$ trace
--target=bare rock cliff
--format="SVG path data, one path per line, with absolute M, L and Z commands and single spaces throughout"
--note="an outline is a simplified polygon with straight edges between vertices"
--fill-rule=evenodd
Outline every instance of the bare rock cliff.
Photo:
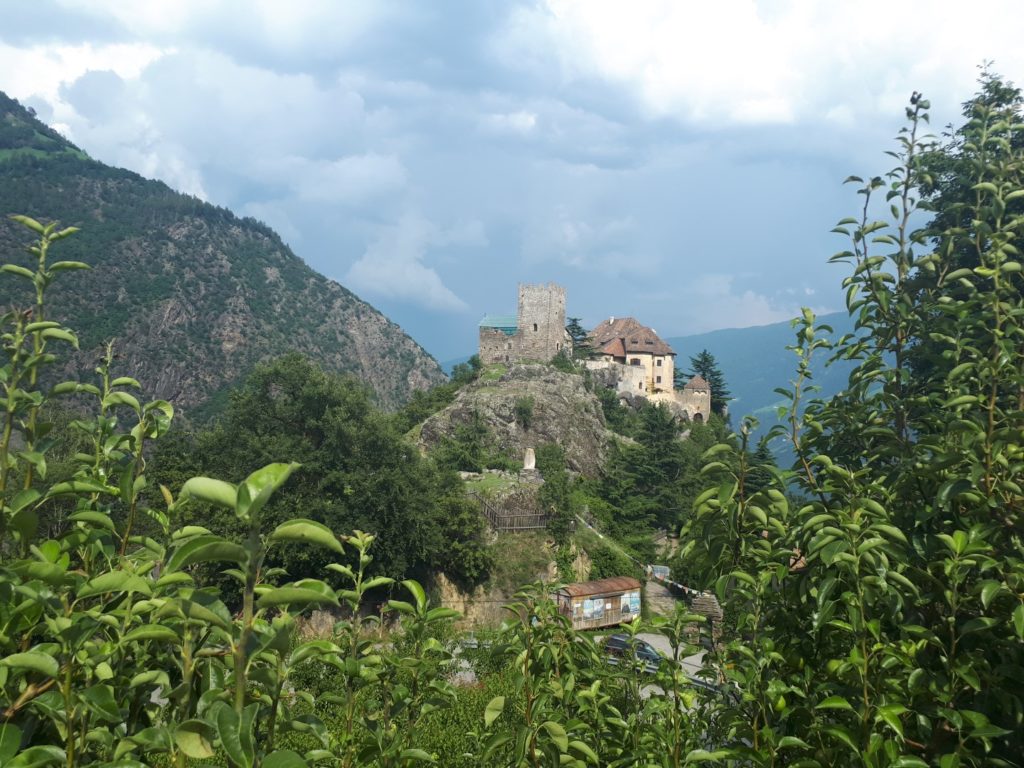
M 452 436 L 458 425 L 470 423 L 477 414 L 490 427 L 500 449 L 509 455 L 521 458 L 527 448 L 557 442 L 565 452 L 569 469 L 587 476 L 595 476 L 604 462 L 608 445 L 608 434 L 600 403 L 595 395 L 586 389 L 583 376 L 561 372 L 549 366 L 537 364 L 513 365 L 498 381 L 478 381 L 462 390 L 451 405 L 429 418 L 422 426 L 419 440 L 429 450 L 446 436 Z M 517 404 L 532 400 L 531 413 L 526 425 L 517 416 Z

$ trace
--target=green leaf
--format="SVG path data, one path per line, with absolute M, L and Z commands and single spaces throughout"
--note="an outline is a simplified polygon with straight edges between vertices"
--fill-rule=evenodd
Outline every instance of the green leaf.
M 20 728 L 9 722 L 5 722 L 0 725 L 0 765 L 4 765 L 19 751 L 22 734 Z
M 822 726 L 821 731 L 837 739 L 845 744 L 855 753 L 860 754 L 860 751 L 856 745 L 851 731 L 847 728 L 843 726 L 833 725 Z
M 41 498 L 41 493 L 37 490 L 32 488 L 19 491 L 13 498 L 10 503 L 11 512 L 16 513 L 25 507 Z
M 77 261 L 60 261 L 54 263 L 47 268 L 52 272 L 67 270 L 87 270 L 92 268 L 91 266 L 83 262 Z
M 327 526 L 311 520 L 299 518 L 286 521 L 277 527 L 269 537 L 271 541 L 295 541 L 312 543 L 343 554 L 343 548 L 337 537 Z
M 816 709 L 835 709 L 852 710 L 853 708 L 845 698 L 838 696 L 830 696 L 815 706 Z
M 42 768 L 50 765 L 66 763 L 66 753 L 58 747 L 52 746 L 38 746 L 32 747 L 22 752 L 9 762 L 4 764 L 4 768 Z
M 319 590 L 292 586 L 285 586 L 272 589 L 261 596 L 256 604 L 260 609 L 282 605 L 297 604 L 329 604 L 338 605 L 337 597 L 333 594 L 328 594 Z
M 60 495 L 75 494 L 84 494 L 101 493 L 111 495 L 118 495 L 119 490 L 94 481 L 73 480 L 56 484 L 49 489 L 46 494 L 47 498 Z
M 422 586 L 415 580 L 408 579 L 401 582 L 412 594 L 418 607 L 422 609 L 426 606 L 427 601 L 426 594 Z
M 1024 640 L 1024 604 L 1019 604 L 1013 612 L 1012 617 L 1013 624 L 1018 638 Z
M 297 753 L 291 750 L 276 750 L 264 758 L 262 762 L 262 768 L 306 768 L 307 762 Z
M 121 643 L 154 640 L 163 642 L 180 643 L 181 639 L 176 631 L 164 625 L 154 624 L 147 624 L 135 628 L 126 633 L 120 640 Z
M 238 488 L 238 499 L 236 511 L 240 518 L 247 519 L 250 515 L 258 513 L 277 489 L 281 486 L 300 465 L 296 463 L 274 463 L 265 466 L 249 475 Z
M 245 548 L 218 536 L 212 535 L 207 535 L 188 539 L 179 545 L 167 562 L 167 569 L 172 572 L 200 562 L 214 562 L 225 561 L 243 564 L 248 560 L 248 554 Z
M 67 330 L 56 328 L 51 328 L 40 331 L 40 336 L 45 339 L 54 339 L 68 342 L 77 350 L 80 346 L 76 335 Z
M 215 479 L 203 477 L 194 477 L 187 481 L 182 488 L 179 498 L 184 499 L 194 498 L 204 502 L 230 509 L 234 509 L 237 501 L 237 489 L 229 483 Z
M 82 510 L 69 516 L 68 519 L 74 522 L 82 522 L 91 524 L 112 532 L 116 530 L 114 523 L 107 514 L 101 512 L 90 510 Z
M 51 655 L 35 651 L 29 651 L 21 653 L 12 654 L 0 659 L 0 666 L 27 670 L 39 673 L 52 678 L 57 676 L 59 672 L 59 664 Z
M 811 749 L 811 746 L 803 740 L 794 736 L 784 736 L 778 743 L 779 748 L 796 747 L 807 749 Z
M 5 264 L 0 267 L 0 271 L 18 275 L 34 281 L 35 277 L 34 273 L 27 269 L 21 266 L 12 264 Z
M 213 742 L 215 737 L 213 728 L 205 721 L 192 719 L 181 723 L 175 730 L 174 739 L 179 748 L 185 755 L 194 759 L 205 759 L 214 756 Z
M 907 712 L 907 708 L 901 705 L 886 705 L 879 708 L 877 712 L 877 718 L 882 720 L 887 724 L 901 737 L 904 736 L 903 725 L 899 718 L 899 716 Z
M 110 387 L 129 386 L 135 389 L 142 389 L 141 384 L 135 379 L 131 377 L 123 376 L 114 379 L 110 384 Z
M 590 762 L 594 764 L 600 764 L 600 759 L 596 752 L 588 745 L 581 741 L 575 740 L 569 742 L 569 749 L 583 755 Z
M 141 411 L 141 407 L 138 400 L 134 396 L 129 393 L 120 391 L 115 391 L 110 393 L 102 400 L 102 405 L 107 408 L 114 406 L 127 406 L 137 413 Z
M 248 768 L 253 765 L 253 756 L 243 746 L 240 731 L 240 718 L 230 706 L 223 702 L 219 702 L 214 713 L 217 731 L 221 745 L 233 765 Z
M 702 749 L 696 749 L 690 751 L 685 757 L 684 764 L 700 762 L 717 762 L 728 757 L 728 753 L 724 751 L 720 750 L 712 752 Z
M 485 727 L 489 728 L 493 723 L 497 717 L 499 717 L 503 710 L 505 705 L 505 696 L 496 696 L 490 700 L 485 709 L 484 717 Z
M 568 738 L 564 727 L 560 724 L 554 721 L 549 720 L 542 723 L 542 727 L 546 731 L 558 748 L 560 752 L 565 753 L 568 749 Z
M 46 234 L 46 227 L 34 219 L 28 216 L 20 214 L 13 214 L 8 217 L 12 220 L 17 222 L 39 234 Z
M 102 720 L 109 722 L 119 722 L 124 719 L 115 699 L 112 686 L 105 684 L 97 684 L 83 690 L 80 695 L 91 712 Z
M 78 591 L 78 597 L 83 598 L 100 594 L 128 592 L 129 593 L 138 592 L 148 596 L 152 594 L 151 587 L 147 581 L 136 575 L 123 571 L 112 571 L 93 578 Z
M 433 756 L 421 749 L 409 748 L 402 751 L 400 755 L 401 759 L 422 761 L 429 762 L 435 762 Z

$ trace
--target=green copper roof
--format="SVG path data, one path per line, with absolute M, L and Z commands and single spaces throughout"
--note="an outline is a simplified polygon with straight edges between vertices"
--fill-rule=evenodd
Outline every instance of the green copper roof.
M 485 315 L 483 319 L 479 322 L 479 327 L 499 329 L 508 335 L 513 335 L 517 330 L 517 315 Z

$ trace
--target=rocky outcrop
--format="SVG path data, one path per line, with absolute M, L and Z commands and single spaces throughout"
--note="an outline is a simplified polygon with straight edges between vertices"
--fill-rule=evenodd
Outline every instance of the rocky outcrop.
M 471 423 L 477 415 L 488 425 L 500 450 L 511 456 L 522 458 L 526 449 L 548 443 L 557 443 L 564 449 L 569 469 L 587 476 L 595 476 L 604 462 L 608 444 L 608 435 L 600 402 L 586 387 L 583 376 L 562 372 L 543 364 L 520 364 L 513 366 L 496 381 L 484 378 L 464 388 L 453 403 L 427 420 L 420 431 L 420 442 L 429 450 L 446 436 L 452 436 L 459 425 Z M 523 410 L 528 410 L 528 417 L 524 418 Z

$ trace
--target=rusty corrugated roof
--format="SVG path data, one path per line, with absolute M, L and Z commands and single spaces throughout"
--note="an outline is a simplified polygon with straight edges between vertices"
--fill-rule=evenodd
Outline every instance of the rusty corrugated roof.
M 559 593 L 575 597 L 614 593 L 620 593 L 640 589 L 641 585 L 637 579 L 630 577 L 612 577 L 599 580 L 565 585 L 559 589 Z

